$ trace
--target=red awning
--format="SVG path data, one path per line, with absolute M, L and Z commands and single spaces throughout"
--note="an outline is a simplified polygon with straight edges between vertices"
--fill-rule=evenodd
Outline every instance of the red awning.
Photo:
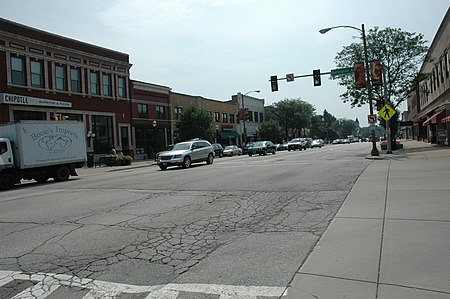
M 445 115 L 445 110 L 443 110 L 441 111 L 436 113 L 425 121 L 422 125 L 423 126 L 431 125 L 439 123 L 444 117 Z
M 448 116 L 444 118 L 441 120 L 441 123 L 445 123 L 450 122 L 450 116 Z

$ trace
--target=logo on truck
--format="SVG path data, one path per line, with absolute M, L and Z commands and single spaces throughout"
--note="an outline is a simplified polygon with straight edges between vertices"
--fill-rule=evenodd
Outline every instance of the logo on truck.
M 72 139 L 67 136 L 61 135 L 47 135 L 38 140 L 38 144 L 41 148 L 50 152 L 59 152 L 63 151 L 71 146 L 72 142 Z

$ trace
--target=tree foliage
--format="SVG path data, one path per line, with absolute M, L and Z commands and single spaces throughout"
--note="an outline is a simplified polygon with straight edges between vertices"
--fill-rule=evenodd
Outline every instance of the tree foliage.
M 417 75 L 419 65 L 424 61 L 428 49 L 425 45 L 425 41 L 422 34 L 412 33 L 406 32 L 396 28 L 387 28 L 380 30 L 377 26 L 367 32 L 366 36 L 368 60 L 381 60 L 385 71 L 387 86 L 387 97 L 395 109 L 397 107 L 406 100 L 410 91 L 412 82 Z M 368 102 L 367 89 L 356 89 L 354 86 L 354 80 L 352 76 L 340 76 L 339 81 L 340 85 L 346 86 L 347 90 L 340 96 L 343 102 L 349 102 L 353 108 L 356 106 L 360 107 Z M 353 66 L 354 63 L 364 61 L 364 54 L 363 43 L 359 41 L 344 47 L 335 57 L 335 61 L 338 68 Z M 373 100 L 383 100 L 383 92 L 382 88 L 373 88 Z
M 180 120 L 176 123 L 178 130 L 180 142 L 181 141 L 187 140 L 195 138 L 199 138 L 207 140 L 212 140 L 212 138 L 214 131 L 212 127 L 211 118 L 209 112 L 205 110 L 198 108 L 194 106 L 190 106 L 182 110 L 180 116 Z
M 262 123 L 261 124 L 259 128 L 259 134 L 258 139 L 263 140 L 269 140 L 273 142 L 278 143 L 280 140 L 280 129 L 279 125 L 277 121 L 273 119 L 269 119 L 271 120 L 267 120 Z
M 340 138 L 345 138 L 349 135 L 356 135 L 356 130 L 357 132 L 358 127 L 355 121 L 346 118 L 342 118 L 337 120 L 332 124 L 333 131 L 337 133 Z

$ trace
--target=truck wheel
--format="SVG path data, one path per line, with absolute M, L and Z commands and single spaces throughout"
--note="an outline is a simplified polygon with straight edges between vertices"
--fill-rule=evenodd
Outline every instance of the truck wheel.
M 4 174 L 0 176 L 0 190 L 4 190 L 13 188 L 15 184 L 16 180 L 14 176 L 12 174 L 8 173 L 4 173 Z
M 62 166 L 57 168 L 53 178 L 54 178 L 54 180 L 59 182 L 60 181 L 66 181 L 68 180 L 70 176 L 70 172 L 68 168 L 66 166 Z

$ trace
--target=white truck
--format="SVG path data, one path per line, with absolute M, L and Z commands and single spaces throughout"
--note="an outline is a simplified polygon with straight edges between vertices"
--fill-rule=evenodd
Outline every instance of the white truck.
M 70 176 L 77 176 L 75 169 L 83 166 L 86 161 L 86 157 L 87 153 L 86 148 L 85 126 L 83 122 L 69 121 L 19 121 L 17 122 L 0 125 L 0 190 L 12 188 L 23 179 L 28 180 L 34 180 L 38 182 L 44 182 L 51 178 L 57 181 L 64 181 L 68 180 Z

